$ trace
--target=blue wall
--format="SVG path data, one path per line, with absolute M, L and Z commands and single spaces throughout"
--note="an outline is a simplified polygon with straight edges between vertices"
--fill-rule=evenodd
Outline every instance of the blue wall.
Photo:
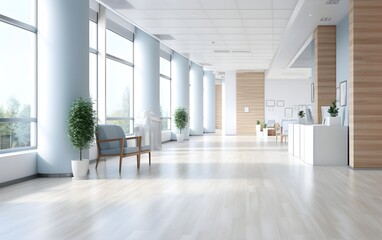
M 349 127 L 349 110 L 348 112 L 349 106 L 349 70 L 350 66 L 349 47 L 350 47 L 349 40 L 349 17 L 347 14 L 337 25 L 337 51 L 336 53 L 337 57 L 336 62 L 337 60 L 337 70 L 336 83 L 338 88 L 340 86 L 340 82 L 347 81 L 347 105 L 342 107 L 344 112 L 342 117 L 344 117 L 344 125 Z

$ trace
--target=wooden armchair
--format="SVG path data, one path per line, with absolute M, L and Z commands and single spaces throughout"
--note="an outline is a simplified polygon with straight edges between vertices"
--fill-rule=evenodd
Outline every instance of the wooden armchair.
M 139 136 L 126 137 L 124 131 L 120 126 L 114 125 L 99 125 L 96 135 L 96 140 L 97 144 L 98 154 L 96 165 L 96 170 L 97 168 L 101 157 L 118 156 L 120 157 L 119 164 L 119 171 L 121 174 L 122 158 L 130 156 L 137 156 L 137 168 L 139 169 L 140 165 L 141 143 L 141 137 Z M 127 140 L 136 139 L 136 146 L 128 146 Z

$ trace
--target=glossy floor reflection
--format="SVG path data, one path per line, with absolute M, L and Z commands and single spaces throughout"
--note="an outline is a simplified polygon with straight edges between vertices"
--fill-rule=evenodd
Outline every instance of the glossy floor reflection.
M 118 172 L 118 159 L 109 159 L 101 162 L 96 172 L 93 163 L 90 167 L 89 180 L 75 181 L 68 178 L 54 179 L 37 179 L 0 189 L 0 239 L 180 239 L 184 240 L 197 239 L 381 239 L 382 205 L 382 170 L 352 170 L 346 167 L 314 167 L 303 163 L 287 154 L 287 144 L 276 143 L 273 136 L 266 139 L 253 136 L 234 136 L 206 135 L 202 137 L 194 137 L 183 143 L 170 142 L 164 144 L 162 151 L 153 153 L 151 166 L 148 165 L 148 157 L 144 156 L 141 163 L 141 169 L 137 171 L 134 157 L 124 159 L 121 176 Z

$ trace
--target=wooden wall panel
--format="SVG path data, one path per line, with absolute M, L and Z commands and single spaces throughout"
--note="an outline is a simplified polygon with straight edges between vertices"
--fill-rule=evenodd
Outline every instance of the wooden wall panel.
M 237 73 L 236 80 L 236 130 L 237 134 L 256 134 L 256 120 L 264 121 L 264 72 L 244 72 L 242 73 Z M 244 107 L 249 107 L 250 112 L 246 113 L 244 111 Z
M 215 96 L 216 100 L 215 102 L 216 106 L 215 109 L 216 125 L 216 129 L 222 129 L 222 85 L 215 85 Z
M 336 26 L 318 26 L 315 32 L 315 82 L 314 86 L 315 106 L 316 111 L 315 116 L 315 123 L 321 123 L 322 121 L 321 106 L 326 106 L 330 105 L 332 101 L 336 100 Z
M 378 0 L 350 0 L 350 30 L 350 53 L 349 106 L 349 125 L 350 129 L 349 138 L 349 156 L 350 166 L 356 168 L 378 168 L 382 167 L 382 33 L 382 1 Z

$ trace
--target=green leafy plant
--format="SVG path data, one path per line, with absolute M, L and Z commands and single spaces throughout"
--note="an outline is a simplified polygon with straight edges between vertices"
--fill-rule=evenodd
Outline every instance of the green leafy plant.
M 298 116 L 301 118 L 304 118 L 305 116 L 305 112 L 301 110 L 301 111 L 298 112 Z
M 72 104 L 69 111 L 67 124 L 68 123 L 67 133 L 70 141 L 74 148 L 80 150 L 80 160 L 82 160 L 82 150 L 90 148 L 91 144 L 94 140 L 97 127 L 97 120 L 96 113 L 93 109 L 93 101 L 89 98 L 77 98 Z
M 188 122 L 188 114 L 185 108 L 183 107 L 177 107 L 174 114 L 174 119 L 175 125 L 179 130 L 181 134 L 182 128 L 183 130 L 186 126 Z
M 258 125 L 262 124 L 261 123 L 260 120 L 257 120 L 256 123 Z
M 263 125 L 263 128 L 267 128 L 267 124 L 265 122 Z
M 331 106 L 329 107 L 328 112 L 329 113 L 331 117 L 337 117 L 338 115 L 339 109 L 336 104 L 336 101 L 333 101 Z

